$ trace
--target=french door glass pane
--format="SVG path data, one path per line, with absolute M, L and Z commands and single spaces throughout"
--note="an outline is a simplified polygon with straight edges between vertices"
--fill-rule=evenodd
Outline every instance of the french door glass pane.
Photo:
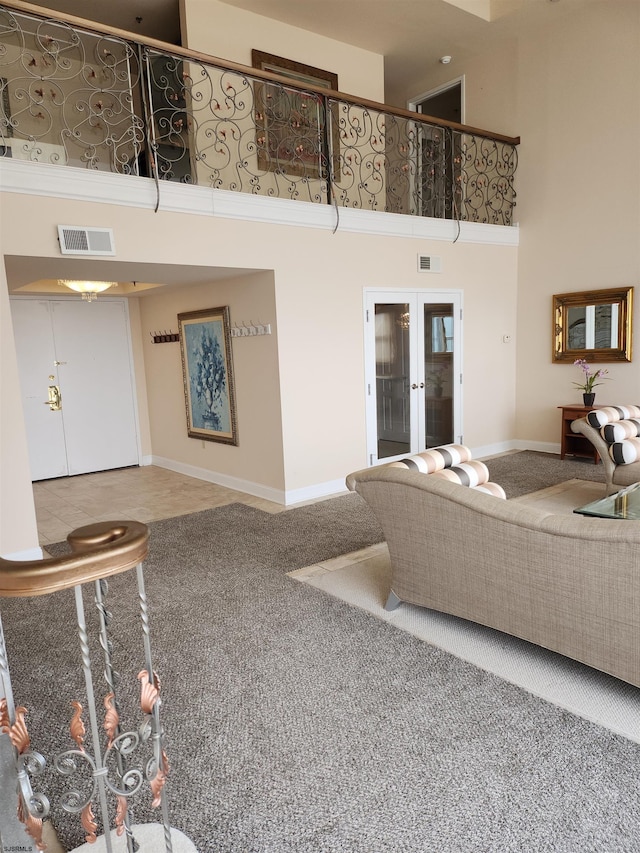
M 375 308 L 376 397 L 377 419 L 377 457 L 381 459 L 410 452 L 410 308 L 408 303 L 388 304 L 376 303 Z
M 453 377 L 454 328 L 453 305 L 446 303 L 424 304 L 424 323 L 425 345 L 424 349 L 425 367 L 425 446 L 429 448 L 453 442 L 454 427 L 453 414 Z

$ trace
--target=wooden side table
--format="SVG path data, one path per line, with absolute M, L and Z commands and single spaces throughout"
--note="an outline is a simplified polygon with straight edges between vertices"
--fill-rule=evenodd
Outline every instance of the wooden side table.
M 595 405 L 588 407 L 577 404 L 560 406 L 562 415 L 561 428 L 561 451 L 560 458 L 564 459 L 566 455 L 577 457 L 585 457 L 593 460 L 596 465 L 600 460 L 598 452 L 585 436 L 571 432 L 571 421 L 585 416 L 590 411 L 604 407 Z

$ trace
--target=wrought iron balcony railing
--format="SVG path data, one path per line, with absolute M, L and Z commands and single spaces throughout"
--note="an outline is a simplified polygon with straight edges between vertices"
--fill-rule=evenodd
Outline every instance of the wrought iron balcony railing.
M 122 173 L 267 196 L 362 209 L 506 225 L 513 224 L 518 139 L 495 135 L 314 87 L 302 88 L 277 75 L 217 60 L 177 48 L 161 49 L 157 42 L 134 40 L 116 30 L 103 31 L 70 17 L 42 18 L 22 10 L 20 1 L 0 6 L 0 156 Z

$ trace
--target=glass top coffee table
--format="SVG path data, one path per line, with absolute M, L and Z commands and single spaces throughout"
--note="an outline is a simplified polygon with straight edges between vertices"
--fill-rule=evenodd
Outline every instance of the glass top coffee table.
M 617 519 L 640 520 L 640 483 L 635 483 L 614 494 L 590 503 L 574 510 L 574 513 L 595 517 Z

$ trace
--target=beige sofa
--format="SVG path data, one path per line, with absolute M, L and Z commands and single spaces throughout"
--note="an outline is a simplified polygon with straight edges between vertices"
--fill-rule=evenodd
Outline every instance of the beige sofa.
M 384 531 L 391 558 L 392 578 L 388 607 L 407 602 L 448 613 L 516 636 L 571 658 L 640 687 L 640 522 L 591 518 L 575 515 L 556 515 L 512 501 L 505 500 L 426 474 L 389 465 L 357 471 L 347 477 L 347 486 L 361 495 L 373 510 Z

